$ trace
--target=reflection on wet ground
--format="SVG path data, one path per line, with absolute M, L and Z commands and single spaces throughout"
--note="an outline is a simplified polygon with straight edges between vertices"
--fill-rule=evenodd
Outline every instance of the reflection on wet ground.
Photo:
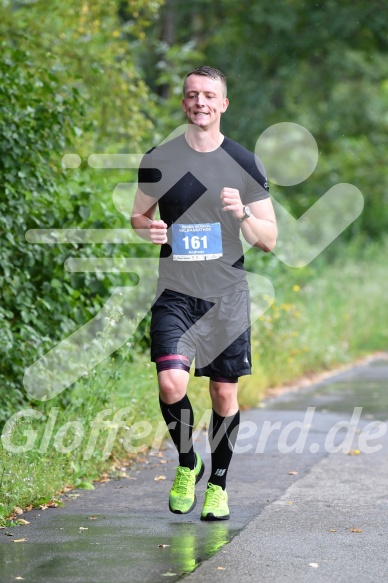
M 65 515 L 57 518 L 54 526 L 51 522 L 41 534 L 39 541 L 26 544 L 5 544 L 0 547 L 1 582 L 10 582 L 21 576 L 30 583 L 45 582 L 98 583 L 123 582 L 155 582 L 168 580 L 175 581 L 182 575 L 190 573 L 202 562 L 222 548 L 237 532 L 236 524 L 225 522 L 204 523 L 175 521 L 165 516 L 163 521 L 160 517 L 129 517 L 93 515 L 93 518 L 73 515 Z

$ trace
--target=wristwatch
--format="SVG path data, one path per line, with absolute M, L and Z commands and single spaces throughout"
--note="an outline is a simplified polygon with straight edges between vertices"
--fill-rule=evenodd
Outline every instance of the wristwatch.
M 249 218 L 252 214 L 250 207 L 246 205 L 246 206 L 243 207 L 244 214 L 243 217 L 238 219 L 239 222 L 243 222 L 245 219 Z

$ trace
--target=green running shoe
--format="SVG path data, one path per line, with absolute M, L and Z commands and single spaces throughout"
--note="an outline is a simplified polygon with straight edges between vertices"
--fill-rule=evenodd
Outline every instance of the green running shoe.
M 169 508 L 171 512 L 178 514 L 185 514 L 191 512 L 196 505 L 195 486 L 204 474 L 205 467 L 198 453 L 195 453 L 196 459 L 196 464 L 194 469 L 192 470 L 186 467 L 178 466 L 177 469 L 175 478 L 169 497 Z
M 223 520 L 227 520 L 230 518 L 228 504 L 228 497 L 227 492 L 220 487 L 209 482 L 205 495 L 205 500 L 201 515 L 201 520 L 210 521 Z

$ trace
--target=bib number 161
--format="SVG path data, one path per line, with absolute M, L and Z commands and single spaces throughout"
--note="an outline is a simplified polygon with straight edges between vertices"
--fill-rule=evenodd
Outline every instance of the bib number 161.
M 214 259 L 222 257 L 222 240 L 221 227 L 220 223 L 188 224 L 174 224 L 172 226 L 172 248 L 173 260 L 178 261 L 200 261 Z
M 204 249 L 208 249 L 207 235 L 205 235 L 201 237 L 197 235 L 192 235 L 194 236 L 186 236 L 182 238 L 186 250 L 192 249 L 196 250 L 200 248 Z

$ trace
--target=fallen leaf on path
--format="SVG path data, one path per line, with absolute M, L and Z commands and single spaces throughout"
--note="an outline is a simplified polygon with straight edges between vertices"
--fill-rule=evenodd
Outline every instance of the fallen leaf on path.
M 349 532 L 357 533 L 361 533 L 362 531 L 362 529 L 352 528 L 348 529 L 351 531 Z
M 358 449 L 353 449 L 355 450 L 349 450 L 347 453 L 347 455 L 360 455 L 361 453 L 362 452 Z
M 336 532 L 336 529 L 330 529 L 329 533 L 330 532 Z
M 298 472 L 294 470 L 292 470 L 288 472 L 288 475 L 298 475 Z
M 319 564 L 317 563 L 309 563 L 309 566 L 313 568 L 318 568 L 319 566 Z
M 97 518 L 97 516 L 91 516 L 87 518 L 90 520 L 96 520 Z
M 30 522 L 26 520 L 22 519 L 17 519 L 16 523 L 22 525 L 26 525 L 30 524 Z
M 171 546 L 167 544 L 158 544 L 158 547 L 161 548 L 165 548 Z
M 40 507 L 42 510 L 46 510 L 48 508 L 57 508 L 61 506 L 61 505 L 54 501 L 50 501 L 50 502 L 45 503 L 47 504 L 40 505 Z
M 88 530 L 88 527 L 79 527 L 79 530 L 82 531 Z
M 6 531 L 3 533 L 7 536 L 14 536 L 13 533 L 9 532 L 10 531 Z
M 167 460 L 163 459 L 159 460 L 159 463 L 162 464 L 166 464 L 167 462 Z
M 163 574 L 161 575 L 163 576 L 167 576 L 165 577 L 172 576 L 176 576 L 177 574 L 178 573 L 171 572 L 167 572 Z
M 18 539 L 11 541 L 15 543 L 16 543 L 28 541 L 27 540 L 26 538 L 21 538 L 23 539 Z
M 24 580 L 24 578 L 19 576 L 18 576 L 14 578 L 16 579 L 14 580 Z
M 225 570 L 225 567 L 219 566 L 216 568 L 219 570 Z
M 31 511 L 33 507 L 32 505 L 28 505 L 25 509 L 27 511 Z
M 166 476 L 162 475 L 154 477 L 154 481 L 158 481 L 165 480 L 166 478 Z
M 24 511 L 19 507 L 15 506 L 13 510 L 17 515 L 20 515 L 24 513 Z

